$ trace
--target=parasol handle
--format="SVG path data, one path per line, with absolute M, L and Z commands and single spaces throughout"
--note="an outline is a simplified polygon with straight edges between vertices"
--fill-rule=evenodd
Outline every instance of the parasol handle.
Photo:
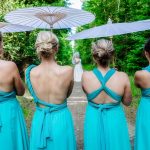
M 115 57 L 113 57 L 112 64 L 115 69 L 115 61 L 116 61 Z M 111 42 L 113 42 L 113 36 L 111 36 L 109 37 Z
M 54 25 L 50 24 L 50 29 L 51 33 L 53 30 L 53 26 Z

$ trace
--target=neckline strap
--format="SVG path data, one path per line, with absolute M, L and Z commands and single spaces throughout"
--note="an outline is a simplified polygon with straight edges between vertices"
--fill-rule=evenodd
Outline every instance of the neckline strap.
M 35 103 L 39 102 L 38 101 L 38 99 L 33 89 L 30 78 L 30 73 L 33 68 L 37 66 L 35 65 L 32 65 L 28 66 L 25 73 L 26 79 L 26 83 L 28 87 L 30 93 L 34 99 Z
M 0 101 L 4 101 L 4 100 L 8 99 L 8 100 L 12 98 L 16 98 L 16 92 L 15 91 L 9 92 L 0 91 L 0 99 L 1 97 Z
M 47 111 L 47 113 L 60 110 L 66 107 L 67 107 L 67 100 L 65 100 L 65 102 L 61 104 L 57 104 L 47 103 L 47 105 L 42 104 L 47 107 L 44 107 L 36 106 L 37 109 L 45 112 L 46 113 Z M 42 100 L 42 102 L 43 102 L 43 101 Z
M 101 92 L 102 91 L 104 90 L 108 95 L 118 102 L 120 102 L 122 98 L 123 97 L 119 95 L 107 87 L 105 86 L 101 86 L 100 88 L 96 90 L 91 93 L 87 94 L 87 100 L 90 101 L 91 101 L 97 97 Z
M 112 69 L 109 70 L 104 77 L 105 82 L 107 82 L 116 71 L 113 67 Z
M 122 100 L 122 96 L 118 95 L 117 93 L 113 91 L 109 88 L 105 86 L 104 90 L 110 97 L 119 102 L 120 101 Z
M 101 87 L 95 91 L 91 93 L 87 94 L 87 98 L 89 102 L 90 101 L 96 98 L 103 89 L 103 87 Z
M 101 72 L 96 68 L 93 70 L 93 72 L 97 78 L 100 82 L 100 83 L 104 85 L 104 78 Z
M 100 109 L 100 110 L 113 108 L 120 105 L 120 102 L 115 103 L 111 103 L 99 104 L 92 102 L 88 102 L 89 105 L 98 109 Z
M 100 70 L 96 68 L 93 70 L 93 72 L 102 85 L 105 85 L 107 82 L 116 71 L 116 70 L 112 68 L 109 70 L 108 71 L 105 75 L 106 76 L 103 76 Z
M 142 70 L 146 70 L 146 71 L 150 72 L 150 65 L 146 66 L 148 67 L 142 68 Z
M 104 90 L 109 96 L 118 102 L 119 100 L 120 102 L 122 98 L 123 97 L 119 95 L 107 87 L 106 84 L 107 82 L 116 71 L 115 69 L 111 69 L 107 72 L 105 76 L 103 77 L 102 73 L 96 68 L 93 70 L 93 72 L 97 78 L 100 82 L 101 83 L 101 87 L 100 88 L 96 90 L 91 93 L 87 94 L 87 98 L 89 102 L 90 101 L 96 98 L 101 92 L 102 91 Z

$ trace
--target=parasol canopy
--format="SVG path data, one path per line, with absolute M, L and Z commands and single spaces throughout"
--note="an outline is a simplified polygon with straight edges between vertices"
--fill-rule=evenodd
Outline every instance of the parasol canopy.
M 107 24 L 100 26 L 85 30 L 81 32 L 80 32 L 68 37 L 68 40 L 72 40 L 85 39 L 91 38 L 106 37 L 110 37 L 115 35 L 119 35 L 135 32 L 149 30 L 150 28 L 150 20 L 146 20 L 133 22 L 127 23 L 112 23 L 111 19 L 109 19 Z
M 46 29 L 60 29 L 76 27 L 92 22 L 95 18 L 95 17 L 92 13 L 82 10 L 72 8 L 58 7 L 33 7 L 31 8 L 25 8 L 16 10 L 9 13 L 5 16 L 5 20 L 11 23 L 28 26 L 35 28 Z
M 4 22 L 0 22 L 0 32 L 2 33 L 6 33 L 21 32 L 29 31 L 33 30 L 33 28 L 25 26 L 13 24 L 8 23 Z

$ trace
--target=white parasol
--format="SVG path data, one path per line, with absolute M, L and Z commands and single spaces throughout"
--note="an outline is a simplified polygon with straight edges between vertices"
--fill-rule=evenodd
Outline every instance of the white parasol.
M 149 30 L 150 28 L 150 20 L 146 20 L 133 22 L 127 23 L 112 23 L 111 19 L 109 19 L 107 24 L 100 26 L 89 29 L 83 31 L 73 35 L 69 37 L 68 36 L 68 40 L 72 40 L 85 39 L 91 38 L 104 37 L 110 37 L 115 35 L 119 35 L 135 32 Z
M 29 31 L 33 30 L 33 28 L 25 26 L 13 24 L 8 23 L 4 22 L 0 22 L 0 32 L 3 33 L 7 33 L 12 32 L 10 33 L 16 32 L 20 32 Z
M 95 18 L 95 17 L 92 13 L 85 11 L 77 9 L 72 8 L 58 7 L 31 7 L 33 8 L 28 8 L 20 9 L 13 11 L 9 13 L 5 16 L 5 20 L 11 23 L 19 24 L 20 25 L 24 25 L 36 28 L 47 29 L 60 29 L 76 27 L 92 22 Z

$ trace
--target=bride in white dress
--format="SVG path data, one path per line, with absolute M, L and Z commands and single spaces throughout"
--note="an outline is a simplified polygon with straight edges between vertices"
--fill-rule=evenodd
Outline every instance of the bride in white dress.
M 74 81 L 77 82 L 81 82 L 81 80 L 83 72 L 82 65 L 79 52 L 75 52 L 73 56 L 72 62 L 74 65 Z

